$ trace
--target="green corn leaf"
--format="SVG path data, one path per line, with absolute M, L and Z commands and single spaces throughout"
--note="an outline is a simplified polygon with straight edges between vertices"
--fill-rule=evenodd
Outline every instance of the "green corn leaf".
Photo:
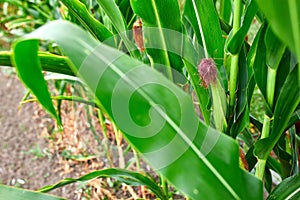
M 221 0 L 220 3 L 220 18 L 225 22 L 228 24 L 230 23 L 230 19 L 232 10 L 231 1 L 229 0 Z
M 270 193 L 272 189 L 272 183 L 273 185 L 272 180 L 272 176 L 269 168 L 267 167 L 266 166 L 264 178 L 265 187 L 268 193 Z
M 49 53 L 42 52 L 38 52 L 38 56 L 41 64 L 42 70 L 52 72 L 59 73 L 67 75 L 71 75 L 74 76 L 74 74 L 72 70 L 70 68 L 68 63 L 68 59 L 66 57 L 53 54 Z M 12 67 L 13 65 L 12 60 L 13 52 L 9 51 L 1 51 L 0 54 L 0 65 L 3 66 L 7 66 Z
M 299 104 L 296 110 L 291 117 L 285 129 L 286 130 L 296 123 L 296 122 L 300 120 L 300 106 Z
M 277 37 L 268 26 L 264 23 L 257 34 L 251 47 L 250 52 L 248 56 L 248 63 L 253 69 L 255 79 L 258 86 L 263 95 L 266 102 L 266 107 L 268 115 L 272 116 L 277 99 L 283 85 L 286 79 L 287 75 L 290 71 L 290 56 L 289 51 L 285 52 L 286 47 Z M 274 91 L 271 95 L 267 93 L 267 88 L 271 88 L 270 84 L 274 84 Z M 273 75 L 272 79 L 269 75 Z
M 204 119 L 208 125 L 210 121 L 210 115 L 211 111 L 209 107 L 210 100 L 210 96 L 208 90 L 201 86 L 201 80 L 198 73 L 197 68 L 199 59 L 203 57 L 202 52 L 198 52 L 195 48 L 191 40 L 185 35 L 179 32 L 174 31 L 170 29 L 162 29 L 163 33 L 165 37 L 165 47 L 162 47 L 161 43 L 154 42 L 158 40 L 155 40 L 147 45 L 152 49 L 162 49 L 166 48 L 169 51 L 183 59 L 184 63 L 185 63 L 186 69 L 191 79 L 191 82 L 197 95 L 199 102 L 201 112 Z M 144 32 L 150 33 L 153 38 L 159 38 L 160 34 L 157 28 L 144 28 Z M 186 81 L 184 76 L 182 79 L 182 74 L 172 70 L 173 81 L 184 79 L 182 80 Z M 175 43 L 172 41 L 182 41 L 179 47 L 177 43 Z
M 217 65 L 218 70 L 221 76 L 222 82 L 223 87 L 225 87 L 225 91 L 227 91 L 227 76 L 226 72 L 222 59 L 224 55 L 224 40 L 222 37 L 222 33 L 217 12 L 214 6 L 213 1 L 209 0 L 186 0 L 184 11 L 184 16 L 189 20 L 192 25 L 196 35 L 199 43 L 201 43 L 206 50 L 208 55 L 206 55 L 207 57 L 216 58 L 215 61 Z
M 20 59 L 30 51 L 30 59 L 37 63 L 37 40 L 33 38 L 48 39 L 54 41 L 59 45 L 72 62 L 71 66 L 75 74 L 79 74 L 95 95 L 108 114 L 118 126 L 130 144 L 141 153 L 150 164 L 174 185 L 193 199 L 262 199 L 262 183 L 249 173 L 239 168 L 239 152 L 237 142 L 231 138 L 204 125 L 197 117 L 190 96 L 158 72 L 120 52 L 110 47 L 99 43 L 91 38 L 86 32 L 70 23 L 62 21 L 58 21 L 47 24 L 26 37 L 34 39 L 26 39 L 15 44 L 15 59 Z M 24 68 L 23 63 L 18 63 L 17 68 Z
M 173 30 L 179 31 L 181 30 L 180 13 L 178 2 L 177 0 L 168 0 L 164 1 L 152 0 L 131 0 L 131 5 L 134 12 L 143 19 L 143 23 L 148 26 L 152 25 L 159 28 L 167 28 Z
M 36 24 L 41 24 L 43 23 L 42 20 L 38 19 L 18 18 L 17 19 L 11 20 L 10 21 L 6 23 L 6 28 L 10 30 L 13 29 L 28 25 L 29 24 L 33 23 Z
M 283 86 L 289 74 L 295 66 L 292 66 L 291 59 L 292 54 L 290 50 L 288 49 L 286 49 L 283 55 L 277 68 L 276 86 L 274 96 L 274 103 L 278 102 L 277 101 Z
M 275 187 L 275 188 L 270 194 L 267 199 L 268 200 L 274 200 L 283 199 L 296 200 L 300 198 L 300 173 L 283 180 L 279 185 Z
M 243 19 L 242 22 L 241 26 L 237 32 L 233 35 L 231 33 L 227 41 L 227 51 L 231 53 L 232 54 L 237 54 L 239 53 L 242 46 L 244 44 L 245 38 L 252 23 L 254 17 L 258 9 L 258 8 L 257 4 L 255 0 L 250 0 L 252 1 L 247 1 L 246 7 L 242 18 Z
M 266 62 L 267 66 L 273 69 L 273 70 L 277 70 L 278 67 L 282 57 L 285 51 L 286 45 L 282 43 L 279 39 L 273 32 L 270 27 L 267 30 L 265 38 L 265 44 L 267 48 L 266 55 Z
M 261 92 L 265 99 L 266 99 L 267 94 L 266 90 L 267 82 L 267 76 L 268 70 L 267 72 L 266 57 L 266 49 L 264 41 L 265 35 L 267 29 L 267 25 L 263 23 L 257 34 L 250 49 L 248 56 L 248 61 L 249 67 L 253 68 L 253 71 L 256 83 Z M 266 109 L 268 109 L 268 113 L 272 113 L 271 109 L 267 106 Z
M 76 96 L 69 96 L 59 95 L 57 96 L 51 96 L 52 101 L 53 100 L 57 100 L 59 101 L 63 100 L 77 102 L 92 106 L 96 106 L 97 104 L 97 102 L 95 101 L 89 101 L 83 98 Z M 31 99 L 24 100 L 19 103 L 22 104 L 30 102 L 35 102 L 38 100 L 34 98 L 29 98 Z
M 184 61 L 186 68 L 186 69 L 190 76 L 192 84 L 196 92 L 200 106 L 200 109 L 203 116 L 204 120 L 208 126 L 210 123 L 210 116 L 211 112 L 209 108 L 208 110 L 208 105 L 210 102 L 210 96 L 208 90 L 202 87 L 201 86 L 200 82 L 201 82 L 196 66 L 196 64 L 194 65 L 189 62 L 186 60 L 184 60 Z
M 127 26 L 124 20 L 124 18 L 122 14 L 119 9 L 114 0 L 97 0 L 98 3 L 102 8 L 108 16 L 110 19 L 112 23 L 116 29 L 119 33 L 123 33 L 127 31 Z
M 299 83 L 297 83 L 297 77 L 294 77 L 295 81 L 292 85 L 288 86 L 286 85 L 287 77 L 291 69 L 290 65 L 290 55 L 288 51 L 285 52 L 285 45 L 273 34 L 271 29 L 266 26 L 264 23 L 256 36 L 250 51 L 248 58 L 250 60 L 249 64 L 253 67 L 253 70 L 256 82 L 262 93 L 264 97 L 266 104 L 266 112 L 270 117 L 274 116 L 276 118 L 283 110 L 279 111 L 276 115 L 275 113 L 276 108 L 279 109 L 278 106 L 282 106 L 284 99 L 289 99 L 287 100 L 290 104 L 291 108 L 284 111 L 286 112 L 285 119 L 275 123 L 274 120 L 274 125 L 272 131 L 277 130 L 274 136 L 272 135 L 270 139 L 265 139 L 264 148 L 259 156 L 260 159 L 263 153 L 266 158 L 267 152 L 274 147 L 279 138 L 280 134 L 283 132 L 287 125 L 288 124 L 284 124 L 279 130 L 276 126 L 282 122 L 289 119 L 294 111 L 297 101 L 295 98 L 291 98 L 291 95 L 297 95 L 297 93 L 291 94 L 286 93 L 287 96 L 283 97 L 282 94 L 285 89 L 289 90 L 289 87 L 295 87 L 299 89 Z M 258 146 L 263 146 L 263 144 L 257 146 L 258 149 L 255 150 L 255 155 L 257 155 L 260 148 Z M 280 97 L 278 96 L 282 96 L 282 102 L 278 102 Z M 270 93 L 271 89 L 270 88 L 274 87 L 274 91 Z M 256 56 L 252 56 L 254 51 Z M 283 89 L 284 85 L 288 88 Z M 273 77 L 269 77 L 270 73 Z M 269 89 L 269 95 L 267 87 Z M 261 142 L 263 141 L 259 141 L 258 144 Z M 284 115 L 280 116 L 283 117 Z
M 84 4 L 77 0 L 62 0 L 63 3 L 70 11 L 82 24 L 92 35 L 100 41 L 104 41 L 112 37 L 113 35 L 105 26 L 98 21 L 91 15 L 87 9 Z
M 120 10 L 125 19 L 126 23 L 127 21 L 128 27 L 131 27 L 133 22 L 132 19 L 134 16 L 134 14 L 130 5 L 130 0 L 122 0 L 118 2 L 118 7 Z
M 0 199 L 3 200 L 65 200 L 65 199 L 51 195 L 40 193 L 42 192 L 37 192 L 23 189 L 12 187 L 1 185 L 0 186 Z
M 161 188 L 149 177 L 140 173 L 134 172 L 128 170 L 112 168 L 108 168 L 110 169 L 99 170 L 86 174 L 76 179 L 70 178 L 66 178 L 59 182 L 55 184 L 43 187 L 44 188 L 39 189 L 40 192 L 48 192 L 55 189 L 72 183 L 79 182 L 88 181 L 92 180 L 96 178 L 108 178 L 108 177 L 117 179 L 118 180 L 129 185 L 135 186 L 139 186 L 142 185 L 146 186 L 159 198 L 163 200 L 167 199 Z
M 1 51 L 0 54 L 0 65 L 3 66 L 9 66 L 7 67 L 13 66 L 12 61 L 11 63 L 11 58 L 13 54 L 11 51 Z
M 23 52 L 23 57 L 15 57 L 13 56 L 14 65 L 17 66 L 21 65 L 24 67 L 20 68 L 17 67 L 17 69 L 18 75 L 23 82 L 31 91 L 36 97 L 41 104 L 51 115 L 51 116 L 55 118 L 59 126 L 60 124 L 61 126 L 61 122 L 59 117 L 56 112 L 50 97 L 50 93 L 49 93 L 47 85 L 41 70 L 40 61 L 36 59 L 35 61 L 31 60 L 32 55 L 33 56 L 37 56 L 38 46 L 38 41 L 34 41 L 34 43 L 25 41 L 23 44 L 24 44 L 25 49 L 33 47 L 34 49 L 33 51 L 29 51 Z M 15 48 L 14 51 L 14 55 L 18 55 L 22 49 L 19 49 Z
M 167 77 L 172 78 L 172 74 L 171 67 L 181 72 L 183 67 L 183 62 L 179 56 L 172 53 L 173 52 L 168 52 L 169 50 L 167 47 L 166 40 L 168 39 L 163 29 L 172 30 L 179 32 L 182 32 L 180 11 L 179 9 L 178 0 L 163 0 L 165 1 L 157 0 L 131 0 L 131 5 L 134 12 L 137 15 L 142 19 L 143 24 L 143 28 L 152 27 L 156 27 L 156 29 L 146 29 L 144 31 L 143 29 L 144 43 L 147 53 L 152 57 L 154 63 L 161 64 L 168 66 L 166 73 Z M 180 46 L 182 40 L 170 40 L 168 41 Z M 158 47 L 154 49 L 150 48 L 155 45 Z M 153 30 L 156 30 L 157 33 L 153 33 Z
M 290 128 L 289 129 L 290 142 L 292 151 L 291 153 L 292 155 L 291 169 L 290 173 L 295 174 L 299 173 L 299 169 L 298 158 L 299 158 L 298 151 L 298 138 L 296 131 L 296 127 L 294 126 Z
M 128 50 L 131 54 L 137 58 L 139 58 L 139 55 L 136 48 L 132 42 L 129 39 L 126 31 L 128 30 L 128 29 L 123 16 L 121 12 L 116 4 L 114 0 L 97 0 L 98 3 L 102 8 L 110 19 L 112 23 L 116 30 L 117 30 L 118 34 L 123 41 Z M 111 39 L 107 41 L 106 42 L 106 43 L 110 43 L 111 42 L 109 41 L 114 39 L 112 37 Z
M 291 50 L 297 55 L 298 60 L 300 60 L 300 21 L 300 0 L 272 0 L 274 1 L 256 0 L 260 8 L 265 15 L 269 22 L 271 27 L 274 32 L 284 43 L 288 45 Z
M 299 82 L 300 72 L 300 67 L 298 64 L 289 74 L 284 84 L 275 106 L 273 126 L 270 137 L 260 140 L 255 144 L 255 148 L 254 153 L 257 156 L 262 159 L 266 159 L 273 148 L 280 138 L 281 135 L 285 129 L 290 119 L 300 102 L 300 86 Z
M 246 55 L 245 48 L 243 52 L 242 50 L 239 55 L 239 69 L 237 91 L 237 100 L 235 108 L 235 113 L 233 119 L 230 119 L 234 122 L 230 128 L 230 135 L 234 138 L 246 128 L 249 124 L 249 117 L 248 96 L 248 91 L 247 89 L 251 90 L 250 85 L 250 81 L 248 80 L 252 80 L 247 76 L 251 76 L 252 75 L 248 75 L 248 68 L 246 59 Z

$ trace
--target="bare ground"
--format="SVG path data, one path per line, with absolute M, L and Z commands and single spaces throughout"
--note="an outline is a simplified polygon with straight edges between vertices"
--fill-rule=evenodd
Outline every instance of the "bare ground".
M 35 190 L 45 185 L 57 182 L 62 178 L 57 170 L 55 173 L 55 169 L 58 169 L 60 164 L 59 157 L 51 154 L 48 150 L 48 140 L 42 137 L 41 133 L 53 126 L 53 122 L 49 116 L 43 112 L 37 113 L 38 106 L 34 103 L 25 104 L 18 110 L 19 103 L 22 99 L 26 91 L 15 75 L 8 75 L 0 72 L 0 95 L 1 99 L 0 108 L 0 176 L 0 183 Z M 77 197 L 73 193 L 76 189 L 76 185 L 64 187 L 51 193 L 73 199 Z M 39 118 L 35 117 L 39 114 Z M 73 174 L 66 174 L 72 176 Z

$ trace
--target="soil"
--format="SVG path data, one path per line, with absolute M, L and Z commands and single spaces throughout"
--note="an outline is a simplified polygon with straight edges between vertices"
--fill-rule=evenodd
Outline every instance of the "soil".
M 26 92 L 25 88 L 13 74 L 9 75 L 0 70 L 0 94 L 1 98 L 0 111 L 0 134 L 1 138 L 0 143 L 0 183 L 13 186 L 36 190 L 43 186 L 57 182 L 63 178 L 58 174 L 60 173 L 53 171 L 59 167 L 59 158 L 48 153 L 46 153 L 49 145 L 47 140 L 40 135 L 49 126 L 53 126 L 52 120 L 48 115 L 43 112 L 37 113 L 38 106 L 34 103 L 25 104 L 18 110 L 19 104 Z M 58 189 L 51 193 L 62 196 L 70 199 L 74 199 L 75 195 L 65 191 L 75 191 L 77 186 L 73 185 L 74 186 L 67 186 L 61 189 Z M 38 113 L 42 117 L 40 118 L 35 117 Z M 66 174 L 72 176 L 73 174 Z

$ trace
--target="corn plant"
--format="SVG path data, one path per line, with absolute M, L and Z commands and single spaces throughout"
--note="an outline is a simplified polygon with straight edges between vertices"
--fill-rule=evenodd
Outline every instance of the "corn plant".
M 264 188 L 270 199 L 296 199 L 300 197 L 299 162 L 299 137 L 295 125 L 300 118 L 300 70 L 300 2 L 295 0 L 280 1 L 243 0 L 201 0 L 98 0 L 94 3 L 75 0 L 61 0 L 64 10 L 61 15 L 64 20 L 53 20 L 14 42 L 11 52 L 0 52 L 0 64 L 15 67 L 21 80 L 36 97 L 39 102 L 57 121 L 61 125 L 60 118 L 52 102 L 42 70 L 80 77 L 94 96 L 95 107 L 105 112 L 118 127 L 126 139 L 164 179 L 191 199 L 263 199 Z M 78 181 L 85 181 L 104 176 L 113 176 L 130 184 L 145 185 L 160 199 L 168 199 L 168 192 L 150 178 L 139 173 L 118 169 L 107 169 L 90 173 L 80 178 L 65 179 L 56 184 L 44 187 L 37 192 L 27 191 L 1 186 L 0 195 L 15 199 L 17 194 L 22 199 L 60 199 L 40 193 Z M 256 85 L 263 96 L 265 108 L 263 123 L 254 118 L 250 111 L 252 94 Z M 38 50 L 40 41 L 50 41 L 58 45 L 61 55 L 52 54 Z M 271 170 L 280 175 L 283 181 L 276 187 L 272 187 Z M 259 30 L 253 36 L 253 40 L 249 41 L 247 35 L 254 22 L 259 25 Z M 250 124 L 259 130 L 259 136 L 252 135 L 249 130 Z

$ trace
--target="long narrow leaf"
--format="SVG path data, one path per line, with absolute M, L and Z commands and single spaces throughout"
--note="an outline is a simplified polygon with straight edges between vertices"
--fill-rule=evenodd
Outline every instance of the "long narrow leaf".
M 159 32 L 153 36 L 153 32 L 148 32 L 147 29 L 143 31 L 146 51 L 152 58 L 154 63 L 162 64 L 168 67 L 166 73 L 169 78 L 171 78 L 172 74 L 170 69 L 171 67 L 180 71 L 181 71 L 183 67 L 183 63 L 179 56 L 168 52 L 167 44 L 166 43 L 167 37 L 164 33 L 163 29 L 167 29 L 182 32 L 181 23 L 181 19 L 179 7 L 177 0 L 163 0 L 165 1 L 157 0 L 131 0 L 131 5 L 134 12 L 141 18 L 143 23 L 143 27 L 157 27 L 156 31 Z M 181 44 L 181 40 L 172 40 L 172 42 L 180 46 Z M 159 46 L 156 49 L 149 48 L 153 46 L 153 42 Z M 162 48 L 158 48 L 160 46 Z
M 0 199 L 3 200 L 64 200 L 63 198 L 41 193 L 42 192 L 37 192 L 23 189 L 19 188 L 4 186 L 5 185 L 0 185 Z
M 61 47 L 72 62 L 72 68 L 77 75 L 77 72 L 90 88 L 111 118 L 113 119 L 129 142 L 150 162 L 155 169 L 159 171 L 173 184 L 194 199 L 262 199 L 262 185 L 260 181 L 250 174 L 239 168 L 238 159 L 239 155 L 237 142 L 231 138 L 205 126 L 196 116 L 190 96 L 184 92 L 158 72 L 118 51 L 112 48 L 94 41 L 82 30 L 78 27 L 66 22 L 58 21 L 46 25 L 29 35 L 30 38 L 39 38 L 53 40 Z M 36 39 L 18 41 L 15 46 L 16 57 L 22 58 L 25 52 L 36 52 Z M 37 61 L 36 53 L 32 53 L 30 59 Z M 18 68 L 24 68 L 23 63 L 18 63 Z M 75 37 L 71 37 L 67 32 L 72 32 Z M 76 43 L 69 42 L 76 39 Z
M 138 186 L 142 185 L 146 186 L 158 197 L 163 200 L 167 198 L 166 197 L 163 192 L 161 188 L 150 178 L 149 177 L 136 172 L 128 171 L 129 170 L 110 168 L 111 169 L 98 170 L 84 175 L 79 178 L 75 179 L 71 178 L 66 178 L 53 185 L 46 186 L 38 190 L 41 192 L 48 192 L 57 188 L 73 183 L 81 181 L 89 181 L 96 178 L 106 177 L 107 178 L 109 177 L 114 178 L 129 185 Z
M 243 20 L 241 26 L 237 32 L 234 35 L 230 35 L 230 37 L 228 39 L 227 49 L 231 54 L 235 54 L 239 53 L 242 46 L 245 40 L 245 38 L 250 27 L 252 23 L 252 21 L 258 9 L 258 8 L 257 4 L 255 0 L 250 0 L 252 1 L 247 1 L 247 4 L 242 18 Z
M 298 64 L 290 73 L 282 89 L 277 102 L 275 106 L 273 126 L 270 137 L 260 140 L 255 144 L 255 148 L 254 152 L 259 158 L 266 159 L 273 148 L 278 141 L 280 137 L 287 125 L 293 113 L 297 107 L 300 103 L 300 86 L 299 82 L 300 72 L 300 67 Z
M 112 23 L 118 31 L 119 33 L 126 32 L 127 28 L 127 26 L 124 20 L 124 18 L 122 14 L 119 9 L 114 0 L 97 0 L 98 4 L 103 8 L 105 12 L 108 16 L 110 19 Z
M 220 3 L 220 18 L 228 24 L 230 23 L 231 11 L 232 13 L 231 1 L 229 0 L 221 0 Z
M 123 16 L 121 12 L 116 4 L 114 0 L 97 0 L 98 4 L 103 8 L 106 14 L 110 19 L 112 23 L 116 29 L 119 35 L 123 41 L 128 50 L 131 54 L 137 58 L 139 57 L 139 55 L 137 51 L 133 51 L 136 50 L 137 50 L 134 45 L 129 39 L 126 31 L 128 30 L 128 29 Z
M 71 75 L 74 76 L 74 74 L 72 70 L 70 68 L 68 63 L 68 59 L 66 57 L 43 52 L 38 52 L 38 56 L 41 64 L 42 70 L 52 72 L 59 73 L 67 75 Z M 12 67 L 13 65 L 12 60 L 13 52 L 9 51 L 1 51 L 0 54 L 0 66 L 7 66 Z
M 37 60 L 31 60 L 32 56 L 36 57 L 37 56 L 38 46 L 38 41 L 34 41 L 34 43 L 27 41 L 26 40 L 23 44 L 26 49 L 26 47 L 35 48 L 31 51 L 22 52 L 23 56 L 22 57 L 18 57 L 18 56 L 13 58 L 14 64 L 16 66 L 22 65 L 24 67 L 20 68 L 17 68 L 18 75 L 23 82 L 31 91 L 36 97 L 43 107 L 55 118 L 59 125 L 61 125 L 61 122 L 59 117 L 56 112 L 52 102 L 50 96 L 47 85 L 41 70 L 40 61 L 36 59 Z M 18 55 L 22 50 L 15 48 L 14 51 L 14 55 Z
M 92 16 L 84 5 L 84 4 L 79 1 L 75 0 L 62 0 L 62 1 L 68 8 L 72 13 L 92 35 L 100 41 L 104 41 L 112 37 L 113 35 L 105 26 L 98 21 Z
M 300 198 L 300 173 L 297 174 L 282 181 L 271 193 L 267 199 L 268 200 L 273 200 L 284 199 L 295 200 Z
M 222 33 L 217 12 L 214 6 L 213 1 L 209 0 L 186 0 L 184 11 L 184 16 L 188 18 L 193 27 L 197 37 L 199 43 L 202 43 L 208 54 L 208 57 L 216 58 L 215 61 L 217 64 L 218 69 L 222 79 L 223 85 L 225 88 L 225 92 L 227 89 L 227 77 L 226 72 L 222 59 L 224 55 L 224 40 L 222 37 Z
M 297 55 L 298 60 L 300 60 L 300 21 L 300 0 L 275 0 L 271 1 L 257 0 L 258 5 L 263 12 L 267 18 L 274 32 L 284 43 L 288 45 L 293 52 Z

